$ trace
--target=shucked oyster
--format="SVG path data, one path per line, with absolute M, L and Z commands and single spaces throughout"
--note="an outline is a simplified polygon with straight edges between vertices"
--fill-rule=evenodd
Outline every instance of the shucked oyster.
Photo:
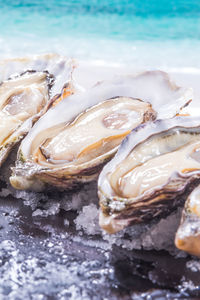
M 155 217 L 167 214 L 184 202 L 188 194 L 200 181 L 200 125 L 199 118 L 183 117 L 175 117 L 177 118 L 166 120 L 160 120 L 146 124 L 135 129 L 123 142 L 120 147 L 118 152 L 112 161 L 105 166 L 99 177 L 98 185 L 101 210 L 100 219 L 100 226 L 110 233 L 114 233 L 130 225 L 150 220 Z
M 33 121 L 37 118 L 39 113 L 43 113 L 47 109 L 49 102 L 49 89 L 51 82 L 51 77 L 47 73 L 43 72 L 27 72 L 22 75 L 9 80 L 3 82 L 0 86 L 0 165 L 5 160 L 9 152 L 13 145 L 19 141 L 25 133 L 29 130 L 31 126 Z
M 64 85 L 70 83 L 73 67 L 71 62 L 64 62 L 64 58 L 56 55 L 44 55 L 42 56 L 36 56 L 31 59 L 14 59 L 2 61 L 0 63 L 1 72 L 0 73 L 0 78 L 5 80 L 0 83 L 0 166 L 6 158 L 11 149 L 30 129 L 34 122 L 43 114 L 44 114 L 54 99 L 62 97 L 62 93 L 67 92 L 62 90 Z M 22 72 L 28 67 L 29 71 Z M 48 71 L 53 73 L 51 75 Z
M 5 59 L 0 61 L 0 82 L 7 80 L 7 79 L 20 74 L 27 71 L 46 71 L 53 76 L 54 80 L 54 84 L 51 89 L 51 98 L 55 97 L 59 97 L 63 89 L 69 88 L 72 92 L 74 88 L 72 84 L 72 73 L 75 67 L 75 61 L 71 59 L 66 59 L 66 57 L 55 54 L 44 54 L 42 55 L 37 55 L 29 57 L 17 58 Z
M 189 196 L 185 204 L 184 211 L 183 209 L 181 224 L 176 234 L 175 243 L 177 247 L 178 248 L 196 256 L 200 256 L 200 186 L 198 186 Z M 200 160 L 200 148 L 199 150 L 197 149 L 195 153 L 195 158 Z
M 68 97 L 67 101 L 64 100 L 54 108 L 50 109 L 35 125 L 21 145 L 18 155 L 18 160 L 11 179 L 11 184 L 18 189 L 38 189 L 42 188 L 42 182 L 49 183 L 61 188 L 71 187 L 80 182 L 86 182 L 96 179 L 98 174 L 102 167 L 116 152 L 123 138 L 135 127 L 144 122 L 155 119 L 157 114 L 160 117 L 174 116 L 183 107 L 190 102 L 191 96 L 191 90 L 180 88 L 171 83 L 165 73 L 158 71 L 146 72 L 136 76 L 129 76 L 117 78 L 116 80 L 100 83 L 90 90 L 81 94 Z

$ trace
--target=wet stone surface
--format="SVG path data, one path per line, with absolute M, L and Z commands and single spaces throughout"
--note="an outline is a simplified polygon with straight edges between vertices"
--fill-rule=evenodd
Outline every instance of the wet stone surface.
M 180 258 L 175 258 L 163 251 L 129 251 L 115 245 L 111 247 L 97 235 L 87 235 L 77 230 L 74 221 L 77 217 L 77 213 L 61 209 L 59 212 L 45 217 L 33 212 L 31 206 L 24 205 L 23 201 L 9 195 L 5 198 L 0 198 L 0 299 L 71 299 L 128 299 L 200 299 L 200 269 L 199 262 L 190 257 Z

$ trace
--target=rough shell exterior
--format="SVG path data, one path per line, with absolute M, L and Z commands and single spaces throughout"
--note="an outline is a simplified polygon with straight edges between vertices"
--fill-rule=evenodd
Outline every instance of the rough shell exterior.
M 100 226 L 110 233 L 116 232 L 132 224 L 149 221 L 147 220 L 165 215 L 176 209 L 178 205 L 183 205 L 187 196 L 200 182 L 200 170 L 194 170 L 188 173 L 181 174 L 177 172 L 172 175 L 164 185 L 153 190 L 147 191 L 145 194 L 132 199 L 121 198 L 115 194 L 111 187 L 107 174 L 112 173 L 118 164 L 124 160 L 129 153 L 139 145 L 141 145 L 149 138 L 169 131 L 173 129 L 182 129 L 200 132 L 200 126 L 198 118 L 182 117 L 178 117 L 168 120 L 159 120 L 152 123 L 145 124 L 140 126 L 134 130 L 126 138 L 121 145 L 116 155 L 104 168 L 100 175 L 98 183 L 99 194 L 101 210 L 100 219 Z

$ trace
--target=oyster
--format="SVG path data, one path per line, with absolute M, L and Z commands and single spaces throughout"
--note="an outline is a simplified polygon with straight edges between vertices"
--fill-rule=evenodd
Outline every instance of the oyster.
M 0 82 L 4 81 L 11 77 L 15 76 L 27 71 L 46 71 L 54 77 L 54 84 L 51 89 L 51 98 L 55 97 L 59 97 L 63 89 L 66 93 L 66 89 L 70 90 L 70 94 L 76 88 L 73 84 L 72 78 L 72 74 L 75 67 L 75 61 L 72 59 L 66 59 L 66 57 L 55 54 L 44 54 L 42 55 L 36 55 L 29 57 L 17 58 L 5 59 L 0 61 Z
M 175 240 L 176 247 L 193 255 L 200 256 L 200 186 L 197 187 L 197 188 L 192 191 L 187 200 L 182 214 L 181 224 L 178 229 Z M 196 150 L 195 154 L 196 158 L 200 160 L 200 152 Z
M 144 72 L 136 76 L 127 76 L 118 78 L 112 81 L 103 82 L 98 84 L 90 90 L 80 94 L 68 97 L 67 101 L 64 100 L 54 108 L 50 109 L 36 124 L 22 143 L 18 153 L 18 160 L 14 169 L 12 177 L 10 179 L 12 186 L 18 189 L 41 189 L 43 186 L 42 182 L 47 183 L 62 188 L 69 188 L 81 182 L 87 182 L 96 179 L 102 167 L 116 152 L 120 143 L 127 134 L 134 128 L 143 122 L 154 120 L 157 114 L 160 117 L 174 116 L 179 110 L 190 102 L 191 98 L 191 90 L 177 87 L 170 82 L 166 74 L 160 71 Z
M 53 101 L 64 96 L 69 88 L 68 83 L 70 86 L 70 92 L 74 92 L 71 88 L 71 79 L 73 67 L 71 62 L 65 62 L 63 57 L 55 55 L 45 55 L 41 56 L 36 56 L 31 59 L 13 59 L 1 61 L 0 64 L 1 71 L 0 76 L 1 79 L 9 78 L 1 82 L 0 87 L 0 137 L 0 166 L 4 161 L 15 144 L 20 141 L 25 134 L 29 131 L 33 124 L 41 115 L 45 113 Z M 22 72 L 28 67 L 29 71 Z M 48 71 L 52 72 L 51 75 Z M 35 70 L 29 70 L 33 68 Z M 43 71 L 44 68 L 47 71 Z
M 100 226 L 110 233 L 114 233 L 132 224 L 144 222 L 156 217 L 168 214 L 180 205 L 182 205 L 188 194 L 196 185 L 200 183 L 200 159 L 198 154 L 200 147 L 200 125 L 199 118 L 183 117 L 175 117 L 174 119 L 164 120 L 158 120 L 154 122 L 142 125 L 133 130 L 122 143 L 116 155 L 112 161 L 105 166 L 99 177 L 98 186 L 98 192 L 100 200 L 101 211 L 100 216 Z
M 32 123 L 41 114 L 45 112 L 49 104 L 49 89 L 52 83 L 52 78 L 47 73 L 43 72 L 27 72 L 22 75 L 9 80 L 3 82 L 0 86 L 0 120 L 1 118 L 0 127 L 0 165 L 3 163 L 12 147 L 16 144 L 31 127 Z

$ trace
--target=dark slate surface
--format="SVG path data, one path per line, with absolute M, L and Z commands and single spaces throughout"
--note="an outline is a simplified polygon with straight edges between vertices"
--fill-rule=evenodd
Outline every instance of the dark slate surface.
M 32 212 L 30 207 L 24 205 L 22 200 L 10 197 L 0 199 L 0 299 L 46 299 L 109 299 L 119 299 L 200 299 L 200 272 L 186 268 L 187 261 L 192 257 L 176 259 L 165 252 L 141 251 L 127 251 L 116 246 L 111 251 L 105 250 L 98 246 L 99 237 L 79 236 L 74 227 L 73 219 L 76 215 L 75 213 L 62 211 L 57 215 L 44 218 L 40 217 L 32 217 Z M 70 225 L 66 228 L 63 223 L 66 218 L 70 221 Z M 90 246 L 86 245 L 89 240 L 93 241 Z M 97 247 L 93 246 L 96 238 Z

